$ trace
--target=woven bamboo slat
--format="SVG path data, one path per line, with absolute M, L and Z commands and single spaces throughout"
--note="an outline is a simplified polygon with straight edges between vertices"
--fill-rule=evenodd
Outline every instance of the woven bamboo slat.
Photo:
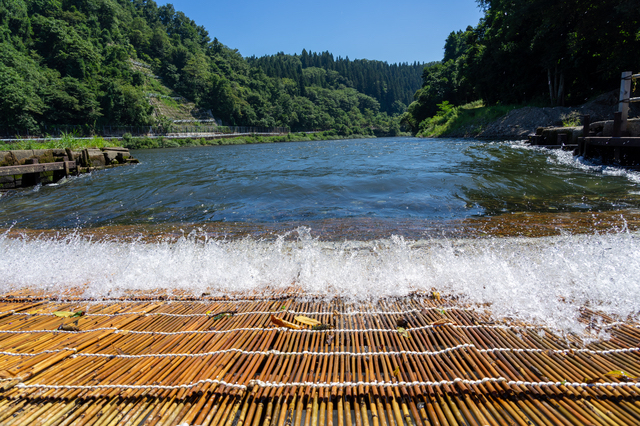
M 302 295 L 296 287 L 281 291 L 226 297 L 157 292 L 100 300 L 83 299 L 81 290 L 69 290 L 64 299 L 26 289 L 0 296 L 0 424 L 77 425 L 343 425 L 372 426 L 411 425 L 640 425 L 640 327 L 633 321 L 620 322 L 602 313 L 584 309 L 580 318 L 589 332 L 607 331 L 611 337 L 584 345 L 580 336 L 514 321 L 492 321 L 488 306 L 480 309 L 426 293 L 356 305 L 340 299 L 321 300 Z M 300 323 L 300 329 L 283 328 L 271 322 L 272 315 L 294 324 L 299 314 L 319 321 L 327 327 L 316 330 Z M 82 311 L 84 315 L 67 318 L 54 313 Z

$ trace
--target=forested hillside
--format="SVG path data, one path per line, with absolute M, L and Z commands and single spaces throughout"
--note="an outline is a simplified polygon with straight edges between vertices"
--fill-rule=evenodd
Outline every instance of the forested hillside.
M 59 124 L 77 124 L 97 128 L 104 124 L 117 125 L 140 125 L 156 123 L 164 119 L 155 115 L 149 98 L 168 99 L 172 96 L 184 96 L 202 110 L 211 110 L 214 117 L 230 125 L 265 126 L 288 126 L 293 130 L 332 129 L 342 134 L 397 134 L 399 120 L 380 110 L 380 104 L 389 105 L 388 112 L 401 112 L 411 93 L 412 81 L 391 86 L 385 76 L 374 70 L 381 66 L 379 62 L 354 61 L 363 75 L 375 74 L 376 82 L 372 87 L 369 80 L 332 81 L 333 71 L 311 64 L 304 69 L 304 80 L 274 73 L 271 77 L 259 66 L 210 36 L 207 31 L 170 4 L 159 6 L 152 0 L 0 0 L 0 127 L 46 133 L 47 126 Z M 402 70 L 403 75 L 417 66 L 385 66 Z M 372 88 L 372 93 L 358 91 L 361 87 Z
M 333 55 L 327 51 L 320 53 L 308 52 L 304 49 L 300 55 L 287 55 L 283 53 L 259 58 L 251 57 L 248 63 L 258 66 L 264 70 L 267 75 L 272 77 L 287 78 L 294 81 L 301 87 L 308 85 L 313 85 L 326 88 L 331 87 L 351 87 L 363 93 L 376 99 L 380 104 L 380 109 L 390 114 L 402 113 L 413 100 L 413 93 L 422 86 L 421 76 L 424 64 L 416 62 L 412 64 L 389 64 L 385 62 L 368 60 L 351 60 L 339 57 L 335 60 Z
M 443 60 L 439 63 L 426 67 L 423 73 L 423 86 L 415 95 L 415 102 L 411 104 L 403 119 L 417 132 L 425 119 L 434 115 L 443 101 L 458 105 L 482 99 L 486 105 L 505 104 L 534 104 L 542 106 L 577 105 L 603 92 L 619 88 L 621 71 L 640 72 L 640 9 L 637 0 L 620 0 L 613 2 L 606 0 L 477 0 L 485 15 L 476 27 L 450 33 L 445 43 Z

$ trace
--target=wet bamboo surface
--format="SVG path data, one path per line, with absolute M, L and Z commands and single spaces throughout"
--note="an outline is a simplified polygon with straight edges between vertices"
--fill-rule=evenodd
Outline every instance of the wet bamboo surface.
M 297 425 L 374 426 L 413 425 L 640 425 L 640 329 L 635 321 L 617 322 L 603 314 L 583 309 L 581 320 L 594 335 L 605 330 L 611 338 L 584 345 L 579 337 L 515 322 L 493 322 L 487 310 L 466 306 L 434 294 L 385 299 L 373 304 L 351 304 L 337 298 L 330 301 L 304 297 L 293 289 L 285 292 L 230 298 L 168 296 L 156 293 L 90 301 L 72 295 L 62 300 L 26 291 L 0 296 L 0 425 Z M 302 324 L 299 330 L 274 326 L 270 315 L 292 322 L 300 314 L 332 327 L 321 331 Z M 82 317 L 62 318 L 52 313 L 85 311 Z M 606 375 L 615 371 L 624 371 L 624 375 Z

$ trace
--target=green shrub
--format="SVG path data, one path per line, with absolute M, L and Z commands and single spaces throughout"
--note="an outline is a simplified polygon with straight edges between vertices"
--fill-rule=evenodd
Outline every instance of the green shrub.
M 419 126 L 418 136 L 425 137 L 458 136 L 476 136 L 482 132 L 488 124 L 505 115 L 517 107 L 512 105 L 497 105 L 488 107 L 484 105 L 482 101 L 476 101 L 471 103 L 456 107 L 446 101 L 438 105 L 439 109 L 435 115 L 422 121 Z

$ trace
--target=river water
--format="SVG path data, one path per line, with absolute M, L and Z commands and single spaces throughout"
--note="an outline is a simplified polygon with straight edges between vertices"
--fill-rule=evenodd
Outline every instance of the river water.
M 99 297 L 155 288 L 192 293 L 266 292 L 296 286 L 307 294 L 325 297 L 341 296 L 360 301 L 435 289 L 473 304 L 489 304 L 496 317 L 515 317 L 571 331 L 584 331 L 577 318 L 580 307 L 589 306 L 620 318 L 637 317 L 640 310 L 640 241 L 636 230 L 640 217 L 640 173 L 588 163 L 565 152 L 540 149 L 517 142 L 496 142 L 450 139 L 382 138 L 375 139 L 146 150 L 132 152 L 141 164 L 96 172 L 53 185 L 6 193 L 0 198 L 0 227 L 6 229 L 0 238 L 0 292 L 31 286 L 62 294 L 67 288 L 80 286 L 86 296 Z

